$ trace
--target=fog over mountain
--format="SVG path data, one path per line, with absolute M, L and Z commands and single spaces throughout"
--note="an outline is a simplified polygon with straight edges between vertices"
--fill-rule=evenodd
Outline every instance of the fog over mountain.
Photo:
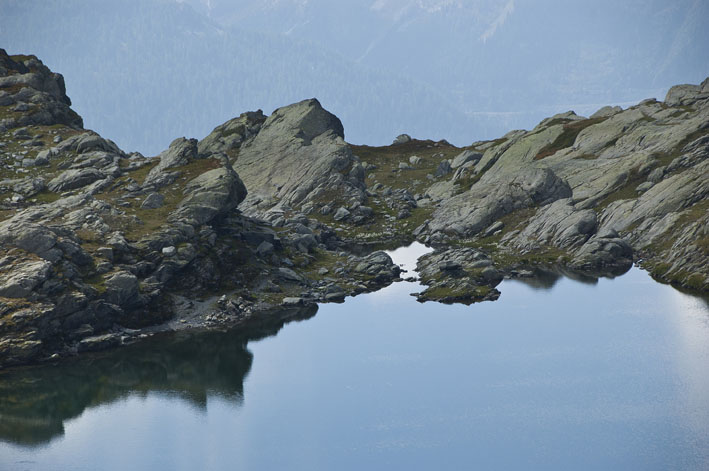
M 583 2 L 563 0 L 358 0 L 183 0 L 0 0 L 0 46 L 12 53 L 33 53 L 66 77 L 68 93 L 87 126 L 115 139 L 122 147 L 154 155 L 179 135 L 203 137 L 217 124 L 244 111 L 261 108 L 266 111 L 312 96 L 343 120 L 348 141 L 382 145 L 403 131 L 422 138 L 446 139 L 460 145 L 484 138 L 498 137 L 513 128 L 529 128 L 545 116 L 570 109 L 585 115 L 606 104 L 628 104 L 650 96 L 662 98 L 668 87 L 679 82 L 698 83 L 709 74 L 709 33 L 702 23 L 709 17 L 709 2 L 698 0 L 640 0 Z

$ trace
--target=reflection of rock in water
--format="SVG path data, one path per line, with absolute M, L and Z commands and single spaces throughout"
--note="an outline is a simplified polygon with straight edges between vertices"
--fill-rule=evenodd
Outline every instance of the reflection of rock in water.
M 532 269 L 535 276 L 518 278 L 516 279 L 534 289 L 548 290 L 554 287 L 561 278 L 565 277 L 584 284 L 592 285 L 596 285 L 600 278 L 607 278 L 612 279 L 627 272 L 629 268 L 601 271 L 602 270 L 590 271 L 584 271 L 574 270 L 564 266 L 557 266 L 553 269 L 537 268 Z
M 537 269 L 533 271 L 535 276 L 518 278 L 519 281 L 536 290 L 547 290 L 552 288 L 561 277 L 559 273 L 553 271 L 540 269 Z
M 315 314 L 317 307 L 271 314 L 248 329 L 235 332 L 180 333 L 153 339 L 100 355 L 81 357 L 75 361 L 49 366 L 23 369 L 4 373 L 0 378 L 0 439 L 28 446 L 39 445 L 63 434 L 65 421 L 79 415 L 88 407 L 109 403 L 134 393 L 165 392 L 205 408 L 208 394 L 214 394 L 241 403 L 243 396 L 243 382 L 251 367 L 253 356 L 247 348 L 248 341 L 275 335 L 287 321 L 307 319 Z

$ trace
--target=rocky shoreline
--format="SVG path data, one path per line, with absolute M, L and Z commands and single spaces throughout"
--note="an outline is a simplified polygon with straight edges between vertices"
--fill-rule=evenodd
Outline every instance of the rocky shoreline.
M 342 302 L 346 296 L 374 291 L 400 279 L 401 271 L 382 250 L 419 241 L 436 249 L 420 259 L 417 270 L 427 289 L 418 295 L 419 301 L 472 302 L 497 299 L 496 285 L 504 278 L 529 276 L 535 268 L 556 266 L 597 276 L 621 273 L 637 262 L 658 280 L 702 292 L 709 291 L 709 82 L 673 87 L 664 101 L 648 100 L 627 109 L 605 107 L 587 119 L 568 112 L 546 119 L 531 131 L 512 131 L 501 138 L 458 148 L 444 141 L 419 141 L 403 135 L 386 147 L 353 146 L 346 142 L 342 123 L 313 99 L 280 108 L 267 117 L 261 111 L 245 113 L 219 126 L 202 140 L 178 138 L 156 158 L 122 151 L 115 143 L 85 129 L 65 93 L 64 80 L 33 56 L 11 56 L 0 49 L 0 368 L 35 362 L 128 344 L 158 333 L 192 329 L 237 328 L 326 302 Z

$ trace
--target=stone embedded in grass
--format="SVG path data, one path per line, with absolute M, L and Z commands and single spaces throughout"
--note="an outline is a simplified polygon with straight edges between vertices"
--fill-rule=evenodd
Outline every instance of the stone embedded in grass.
M 450 162 L 447 160 L 442 160 L 436 169 L 435 173 L 434 174 L 435 177 L 441 177 L 447 175 L 452 172 L 452 168 Z
M 347 208 L 341 207 L 335 212 L 335 214 L 332 218 L 336 221 L 342 221 L 346 219 L 350 216 L 351 212 L 346 209 Z
M 164 197 L 161 193 L 153 192 L 148 195 L 145 199 L 141 205 L 141 209 L 156 209 L 162 207 L 164 203 Z

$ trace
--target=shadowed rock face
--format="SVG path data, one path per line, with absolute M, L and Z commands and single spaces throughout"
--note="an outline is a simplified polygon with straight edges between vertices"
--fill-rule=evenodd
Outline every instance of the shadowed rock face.
M 178 139 L 155 161 L 136 154 L 127 155 L 112 142 L 81 128 L 81 121 L 69 107 L 61 76 L 53 73 L 32 56 L 10 56 L 0 50 L 0 92 L 8 99 L 0 112 L 11 117 L 3 120 L 0 175 L 0 194 L 9 191 L 11 196 L 2 202 L 3 217 L 0 221 L 0 365 L 26 362 L 40 355 L 65 350 L 100 348 L 121 343 L 122 336 L 110 332 L 114 325 L 140 327 L 161 322 L 170 316 L 170 304 L 165 302 L 166 287 L 175 276 L 186 274 L 200 250 L 214 247 L 217 241 L 199 230 L 232 212 L 246 195 L 246 189 L 224 154 L 197 155 L 197 140 Z M 161 200 L 160 211 L 140 207 L 147 194 Z M 181 245 L 169 257 L 161 253 L 163 247 Z M 29 97 L 31 106 L 18 108 L 15 104 Z M 22 166 L 12 164 L 22 156 Z M 5 128 L 24 126 L 14 131 Z
M 253 355 L 247 348 L 248 342 L 274 335 L 288 322 L 307 319 L 315 315 L 316 307 L 310 307 L 271 313 L 259 322 L 238 331 L 220 332 L 184 333 L 165 336 L 108 353 L 97 354 L 63 364 L 23 369 L 0 374 L 0 439 L 25 446 L 38 446 L 64 434 L 64 422 L 80 415 L 87 407 L 110 403 L 129 394 L 168 393 L 199 407 L 206 407 L 208 395 L 215 394 L 239 404 L 243 401 L 243 383 L 251 368 Z
M 0 131 L 30 125 L 50 125 L 60 123 L 72 127 L 81 128 L 83 124 L 81 117 L 69 108 L 71 101 L 67 95 L 63 76 L 57 73 L 53 73 L 34 56 L 24 56 L 21 61 L 12 59 L 4 49 L 0 49 L 0 107 L 11 107 L 18 112 L 0 116 Z
M 343 138 L 342 123 L 313 99 L 281 109 L 267 119 L 261 112 L 246 113 L 218 127 L 202 141 L 180 137 L 155 159 L 123 152 L 113 142 L 81 127 L 81 120 L 69 107 L 62 80 L 32 56 L 10 56 L 0 50 L 0 222 L 0 368 L 57 355 L 64 356 L 126 344 L 145 332 L 245 323 L 265 309 L 281 304 L 285 298 L 295 298 L 300 305 L 326 299 L 336 286 L 341 296 L 378 288 L 399 276 L 388 255 L 370 270 L 353 270 L 364 258 L 328 251 L 326 243 L 337 247 L 337 238 L 329 228 L 303 216 L 276 233 L 268 222 L 244 216 L 237 208 L 247 197 L 247 188 L 231 162 L 256 160 L 245 168 L 251 185 L 261 190 L 271 188 L 258 174 L 271 175 L 282 188 L 269 196 L 294 205 L 327 191 L 358 202 L 364 198 L 363 172 L 351 172 L 357 162 Z M 315 263 L 324 259 L 337 274 L 337 281 L 314 280 Z M 293 274 L 288 279 L 279 275 L 286 271 Z

